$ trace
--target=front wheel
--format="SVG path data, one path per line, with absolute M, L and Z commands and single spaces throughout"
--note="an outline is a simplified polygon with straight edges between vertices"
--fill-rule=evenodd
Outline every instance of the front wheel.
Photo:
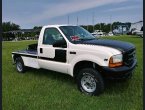
M 78 89 L 82 92 L 89 95 L 98 95 L 103 92 L 104 88 L 104 82 L 102 77 L 99 73 L 99 72 L 92 68 L 84 68 L 86 69 L 82 69 L 79 73 L 77 77 L 77 81 Z

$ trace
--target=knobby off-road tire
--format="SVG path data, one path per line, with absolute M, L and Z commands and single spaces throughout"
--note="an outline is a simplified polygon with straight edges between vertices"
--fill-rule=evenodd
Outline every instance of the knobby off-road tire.
M 85 68 L 81 70 L 80 71 L 77 77 L 77 85 L 79 90 L 84 93 L 89 95 L 94 96 L 98 95 L 102 93 L 104 89 L 104 82 L 102 77 L 97 70 L 96 70 L 92 68 Z
M 16 68 L 19 73 L 24 73 L 26 70 L 26 68 L 23 61 L 21 57 L 17 57 L 19 58 L 16 58 Z

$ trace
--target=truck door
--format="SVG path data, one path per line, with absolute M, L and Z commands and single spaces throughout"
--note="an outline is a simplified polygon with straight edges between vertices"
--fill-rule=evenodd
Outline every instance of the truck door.
M 38 46 L 38 59 L 40 67 L 43 68 L 53 70 L 60 72 L 67 73 L 67 48 L 67 44 L 65 40 L 57 28 L 46 28 L 44 32 L 42 43 L 42 45 L 40 46 Z M 53 46 L 58 42 L 62 43 L 63 41 L 63 45 L 59 45 Z M 65 66 L 66 68 L 64 68 Z

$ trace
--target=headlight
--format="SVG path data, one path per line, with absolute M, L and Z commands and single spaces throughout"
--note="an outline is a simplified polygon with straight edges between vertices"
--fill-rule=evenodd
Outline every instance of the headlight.
M 114 67 L 122 66 L 123 64 L 123 58 L 122 54 L 117 54 L 119 55 L 115 55 L 110 58 L 109 63 L 109 67 L 113 68 Z

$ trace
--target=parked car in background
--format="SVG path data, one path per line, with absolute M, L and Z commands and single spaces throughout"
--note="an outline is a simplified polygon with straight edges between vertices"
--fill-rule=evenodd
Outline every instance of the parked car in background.
M 91 33 L 93 36 L 98 37 L 98 34 L 95 33 Z
M 103 30 L 96 30 L 91 34 L 94 35 L 96 37 L 100 37 L 105 36 L 104 32 L 101 31 Z
M 139 30 L 135 28 L 132 28 L 130 32 L 127 34 L 132 35 L 136 35 L 142 37 L 143 37 L 143 27 Z
M 110 31 L 108 34 L 108 36 L 113 36 L 114 34 Z
M 114 35 L 120 35 L 121 33 L 118 29 L 114 29 L 113 32 Z

